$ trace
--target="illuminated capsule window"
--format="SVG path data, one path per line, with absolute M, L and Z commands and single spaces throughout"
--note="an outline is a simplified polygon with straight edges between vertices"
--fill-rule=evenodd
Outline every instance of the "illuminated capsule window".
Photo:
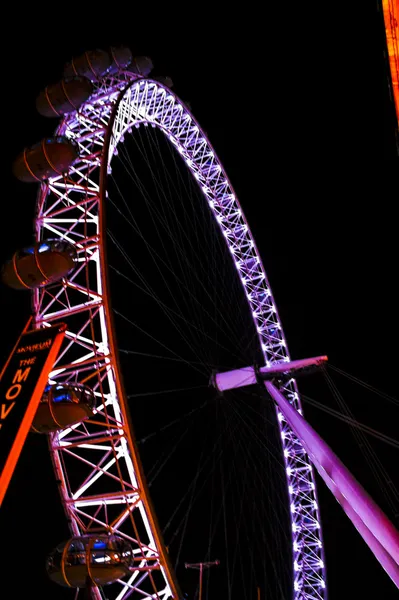
M 76 142 L 63 136 L 59 136 L 51 138 L 47 138 L 29 148 L 25 149 L 16 159 L 13 164 L 13 172 L 16 178 L 23 182 L 31 183 L 40 182 L 49 178 L 64 175 L 76 161 L 79 157 L 79 148 Z
M 89 418 L 93 415 L 93 410 L 95 406 L 95 397 L 93 391 L 87 386 L 80 384 L 54 384 L 46 387 L 32 424 L 32 431 L 39 433 L 48 433 L 53 431 L 60 430 Z
M 74 268 L 77 254 L 75 247 L 71 244 L 63 240 L 46 240 L 32 245 L 16 252 L 10 261 L 5 264 L 2 269 L 2 280 L 10 287 L 16 289 L 33 289 L 45 286 L 66 277 Z
M 56 547 L 47 558 L 46 565 L 47 572 L 51 580 L 63 586 L 75 588 L 84 588 L 88 583 L 100 586 L 110 584 L 128 573 L 133 564 L 133 554 L 131 546 L 126 540 L 114 535 L 88 535 L 79 537 L 75 537 Z

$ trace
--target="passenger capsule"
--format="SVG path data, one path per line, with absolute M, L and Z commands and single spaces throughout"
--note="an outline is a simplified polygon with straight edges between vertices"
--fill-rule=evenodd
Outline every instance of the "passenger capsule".
M 156 81 L 157 81 L 166 87 L 171 88 L 173 87 L 173 83 L 172 79 L 168 76 L 159 75 L 152 78 Z
M 151 72 L 153 68 L 153 64 L 150 58 L 145 56 L 139 56 L 133 58 L 127 70 L 138 75 L 144 76 L 144 77 L 148 76 Z
M 41 115 L 47 117 L 56 117 L 78 110 L 87 99 L 89 98 L 93 91 L 93 85 L 91 81 L 84 77 L 73 77 L 63 80 L 55 84 L 46 87 L 39 95 L 36 101 L 36 108 Z
M 79 157 L 78 147 L 76 143 L 62 136 L 52 138 L 48 138 L 23 151 L 15 160 L 13 166 L 13 173 L 20 181 L 27 182 L 37 182 L 66 173 Z
M 48 240 L 36 243 L 31 246 L 18 251 L 14 255 L 2 268 L 1 277 L 5 284 L 14 289 L 33 289 L 45 286 L 61 279 L 69 274 L 75 266 L 76 250 L 73 245 L 63 240 Z
M 93 391 L 87 386 L 80 384 L 53 384 L 46 387 L 33 420 L 31 429 L 35 432 L 40 433 L 47 433 L 63 429 L 67 427 L 85 420 L 92 416 L 95 403 L 95 397 Z
M 89 582 L 98 586 L 110 584 L 126 575 L 133 563 L 133 554 L 131 545 L 124 539 L 114 535 L 100 534 L 102 535 L 87 535 L 73 538 L 55 548 L 46 559 L 46 570 L 51 580 L 62 586 L 76 588 L 85 588 Z
M 127 47 L 121 46 L 123 47 L 110 47 L 109 52 L 111 59 L 111 66 L 108 73 L 112 74 L 118 72 L 119 70 L 126 69 L 130 64 L 132 60 L 132 54 L 131 50 Z
M 97 81 L 107 73 L 111 65 L 111 57 L 107 52 L 97 48 L 96 50 L 88 51 L 78 57 L 71 59 L 73 60 L 64 67 L 64 77 L 82 76 L 87 78 L 91 81 Z

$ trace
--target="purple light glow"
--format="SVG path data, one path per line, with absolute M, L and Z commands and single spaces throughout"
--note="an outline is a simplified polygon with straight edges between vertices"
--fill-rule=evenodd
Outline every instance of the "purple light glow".
M 399 589 L 399 533 L 390 521 L 324 441 L 305 420 L 289 403 L 280 391 L 271 382 L 265 381 L 264 385 L 280 409 L 292 429 L 300 439 L 310 458 L 321 476 L 378 560 L 395 584 Z

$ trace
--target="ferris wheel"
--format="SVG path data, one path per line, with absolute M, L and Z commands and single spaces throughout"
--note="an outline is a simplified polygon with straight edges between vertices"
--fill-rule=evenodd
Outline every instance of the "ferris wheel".
M 152 503 L 130 417 L 129 400 L 123 380 L 120 343 L 116 330 L 108 259 L 110 238 L 123 253 L 118 239 L 108 233 L 108 208 L 113 199 L 111 177 L 118 154 L 128 160 L 129 139 L 141 128 L 152 128 L 162 135 L 198 187 L 215 231 L 223 242 L 225 254 L 242 293 L 244 309 L 256 335 L 256 366 L 224 376 L 208 370 L 208 379 L 219 392 L 247 383 L 255 383 L 268 374 L 286 373 L 291 362 L 281 322 L 258 250 L 233 188 L 211 144 L 186 104 L 171 90 L 172 82 L 168 78 L 151 77 L 152 63 L 147 57 L 133 57 L 128 48 L 112 48 L 107 52 L 100 50 L 85 53 L 66 66 L 62 81 L 45 89 L 36 102 L 41 115 L 61 118 L 54 136 L 22 152 L 13 169 L 20 180 L 40 184 L 35 215 L 36 244 L 17 253 L 4 271 L 4 277 L 12 287 L 33 290 L 34 327 L 42 329 L 63 321 L 67 327 L 64 340 L 33 424 L 33 430 L 47 434 L 54 471 L 72 537 L 53 550 L 47 561 L 48 574 L 55 582 L 74 589 L 88 588 L 93 599 L 108 598 L 154 598 L 165 600 L 182 596 Z M 292 578 L 293 599 L 327 599 L 323 541 L 313 467 L 304 446 L 279 407 L 276 412 L 291 522 Z M 301 414 L 302 409 L 293 369 L 279 387 L 292 407 Z M 134 220 L 134 195 L 127 208 L 129 219 Z M 147 378 L 149 387 L 157 372 L 155 366 Z M 209 332 L 208 326 L 201 322 L 202 331 Z M 155 261 L 163 261 L 155 252 Z M 203 205 L 193 208 L 203 212 Z
M 14 287 L 33 288 L 34 324 L 38 329 L 61 321 L 67 324 L 65 340 L 49 380 L 46 401 L 39 408 L 34 427 L 49 434 L 50 450 L 64 508 L 74 540 L 68 545 L 55 551 L 49 567 L 64 584 L 73 587 L 84 587 L 83 575 L 74 575 L 65 568 L 60 575 L 55 567 L 70 552 L 92 552 L 102 542 L 90 540 L 91 532 L 103 531 L 131 544 L 132 571 L 122 579 L 120 566 L 108 571 L 114 598 L 135 597 L 178 598 L 179 591 L 152 509 L 129 419 L 129 412 L 119 364 L 107 272 L 105 216 L 112 159 L 134 128 L 147 124 L 160 130 L 177 151 L 196 181 L 223 236 L 247 300 L 266 365 L 290 360 L 278 314 L 262 263 L 236 195 L 208 139 L 188 108 L 170 89 L 168 80 L 150 78 L 152 63 L 145 57 L 133 58 L 127 48 L 88 52 L 67 66 L 61 83 L 48 87 L 38 99 L 38 110 L 44 115 L 62 118 L 54 137 L 26 150 L 15 163 L 15 175 L 25 181 L 40 182 L 36 213 L 36 246 L 23 252 L 13 262 Z M 292 517 L 292 541 L 294 572 L 294 598 L 326 598 L 322 539 L 312 467 L 301 444 L 278 410 L 278 418 Z M 301 406 L 295 382 L 292 378 L 286 385 L 287 397 L 298 410 Z M 30 256 L 35 258 L 36 273 L 25 279 L 23 262 Z M 83 480 L 75 476 L 77 462 L 87 470 Z M 97 578 L 95 564 L 89 574 L 94 583 L 105 583 Z M 119 564 L 127 560 L 123 551 L 117 551 Z M 92 592 L 97 599 L 103 597 L 96 586 Z

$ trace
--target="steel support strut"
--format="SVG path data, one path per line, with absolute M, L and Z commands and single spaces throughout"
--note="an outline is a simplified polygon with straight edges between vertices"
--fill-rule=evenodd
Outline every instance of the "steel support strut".
M 272 365 L 258 368 L 254 366 L 247 367 L 226 372 L 217 373 L 213 374 L 211 382 L 214 387 L 220 392 L 227 390 L 255 384 L 262 380 L 283 379 L 287 379 L 296 375 L 311 372 L 315 369 L 323 366 L 327 361 L 326 355 L 313 358 L 305 359 L 287 362 L 273 363 Z
M 319 365 L 326 361 L 326 356 L 317 358 L 283 363 L 257 369 L 252 367 L 215 375 L 213 380 L 215 386 L 221 391 L 252 384 L 257 382 L 264 386 L 276 404 L 294 433 L 299 439 L 316 469 L 380 563 L 395 584 L 399 589 L 399 533 L 391 522 L 331 449 L 304 418 L 287 400 L 271 379 L 278 378 L 285 374 L 293 375 L 296 370 Z
M 268 381 L 263 383 L 285 417 L 290 426 L 301 441 L 311 461 L 321 476 L 378 560 L 399 589 L 399 533 L 383 512 L 372 499 L 330 448 L 302 416 L 289 403 L 272 382 Z

